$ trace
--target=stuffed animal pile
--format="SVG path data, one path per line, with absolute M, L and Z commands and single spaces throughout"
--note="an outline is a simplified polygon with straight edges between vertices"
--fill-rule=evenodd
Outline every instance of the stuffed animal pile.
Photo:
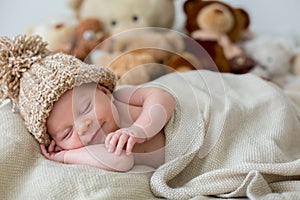
M 219 0 L 185 0 L 182 5 L 182 14 L 186 17 L 180 34 L 173 29 L 178 15 L 175 8 L 175 0 L 153 0 L 149 1 L 133 0 L 65 0 L 73 14 L 73 18 L 61 18 L 28 29 L 27 34 L 40 34 L 49 44 L 50 49 L 54 52 L 60 51 L 74 55 L 83 61 L 108 67 L 114 70 L 120 79 L 119 84 L 140 84 L 156 78 L 166 73 L 199 69 L 206 69 L 218 71 L 224 73 L 252 73 L 285 89 L 291 89 L 300 88 L 300 51 L 295 51 L 294 47 L 286 41 L 278 38 L 262 37 L 252 34 L 250 27 L 251 23 L 251 17 L 245 9 L 236 7 Z M 201 47 L 210 58 L 197 54 L 197 50 L 186 41 L 187 36 Z M 207 59 L 212 60 L 214 64 L 208 63 Z M 298 42 L 300 47 L 300 36 Z

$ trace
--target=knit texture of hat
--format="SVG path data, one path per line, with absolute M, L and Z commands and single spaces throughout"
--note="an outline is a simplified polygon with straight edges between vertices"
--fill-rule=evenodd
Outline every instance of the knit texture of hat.
M 95 82 L 113 91 L 116 83 L 116 76 L 109 68 L 86 64 L 73 56 L 60 53 L 50 55 L 46 47 L 47 43 L 42 41 L 42 37 L 37 36 L 18 35 L 12 40 L 6 37 L 0 37 L 0 103 L 6 99 L 10 99 L 13 105 L 14 111 L 18 111 L 23 118 L 26 126 L 30 133 L 34 135 L 38 142 L 46 145 L 50 145 L 50 138 L 47 133 L 46 122 L 55 101 L 68 90 L 85 83 Z

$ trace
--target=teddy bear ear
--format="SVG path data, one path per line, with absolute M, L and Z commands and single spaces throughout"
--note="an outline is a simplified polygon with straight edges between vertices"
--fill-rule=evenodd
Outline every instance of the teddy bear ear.
M 186 20 L 185 27 L 188 32 L 191 33 L 194 31 L 199 29 L 199 27 L 198 23 L 196 19 L 198 14 L 201 9 L 209 4 L 213 3 L 212 2 L 199 0 L 187 0 L 183 5 L 183 9 L 185 13 L 186 17 Z
M 242 21 L 241 24 L 242 24 L 244 29 L 247 29 L 249 27 L 250 23 L 250 17 L 247 11 L 241 8 L 237 8 L 236 10 L 238 13 L 238 14 Z
M 229 5 L 227 6 L 230 8 L 234 16 L 235 24 L 234 28 L 229 32 L 228 31 L 228 35 L 231 40 L 231 41 L 235 42 L 241 39 L 243 34 L 248 28 L 250 24 L 250 18 L 248 12 L 241 8 L 234 8 Z

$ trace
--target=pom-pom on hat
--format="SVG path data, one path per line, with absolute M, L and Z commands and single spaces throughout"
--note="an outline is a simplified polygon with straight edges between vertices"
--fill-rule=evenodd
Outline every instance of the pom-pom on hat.
M 52 110 L 54 102 L 58 100 L 60 96 L 68 90 L 85 83 L 95 82 L 113 91 L 116 83 L 116 76 L 109 68 L 86 64 L 73 56 L 60 53 L 51 55 L 46 47 L 47 43 L 43 41 L 40 36 L 34 36 L 20 35 L 11 40 L 6 37 L 0 37 L 0 103 L 6 99 L 10 99 L 13 105 L 14 111 L 18 111 L 24 120 L 26 126 L 30 133 L 34 135 L 38 142 L 46 145 L 50 145 L 50 138 L 47 133 L 46 124 L 46 120 Z

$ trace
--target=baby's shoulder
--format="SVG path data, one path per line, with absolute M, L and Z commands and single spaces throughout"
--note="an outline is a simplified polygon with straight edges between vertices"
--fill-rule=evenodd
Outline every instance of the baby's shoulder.
M 138 104 L 143 102 L 147 97 L 155 95 L 158 96 L 166 91 L 162 89 L 155 87 L 149 87 L 133 86 L 129 86 L 127 87 L 122 87 L 117 89 L 113 92 L 113 96 L 115 99 L 125 103 L 132 104 L 130 103 Z

